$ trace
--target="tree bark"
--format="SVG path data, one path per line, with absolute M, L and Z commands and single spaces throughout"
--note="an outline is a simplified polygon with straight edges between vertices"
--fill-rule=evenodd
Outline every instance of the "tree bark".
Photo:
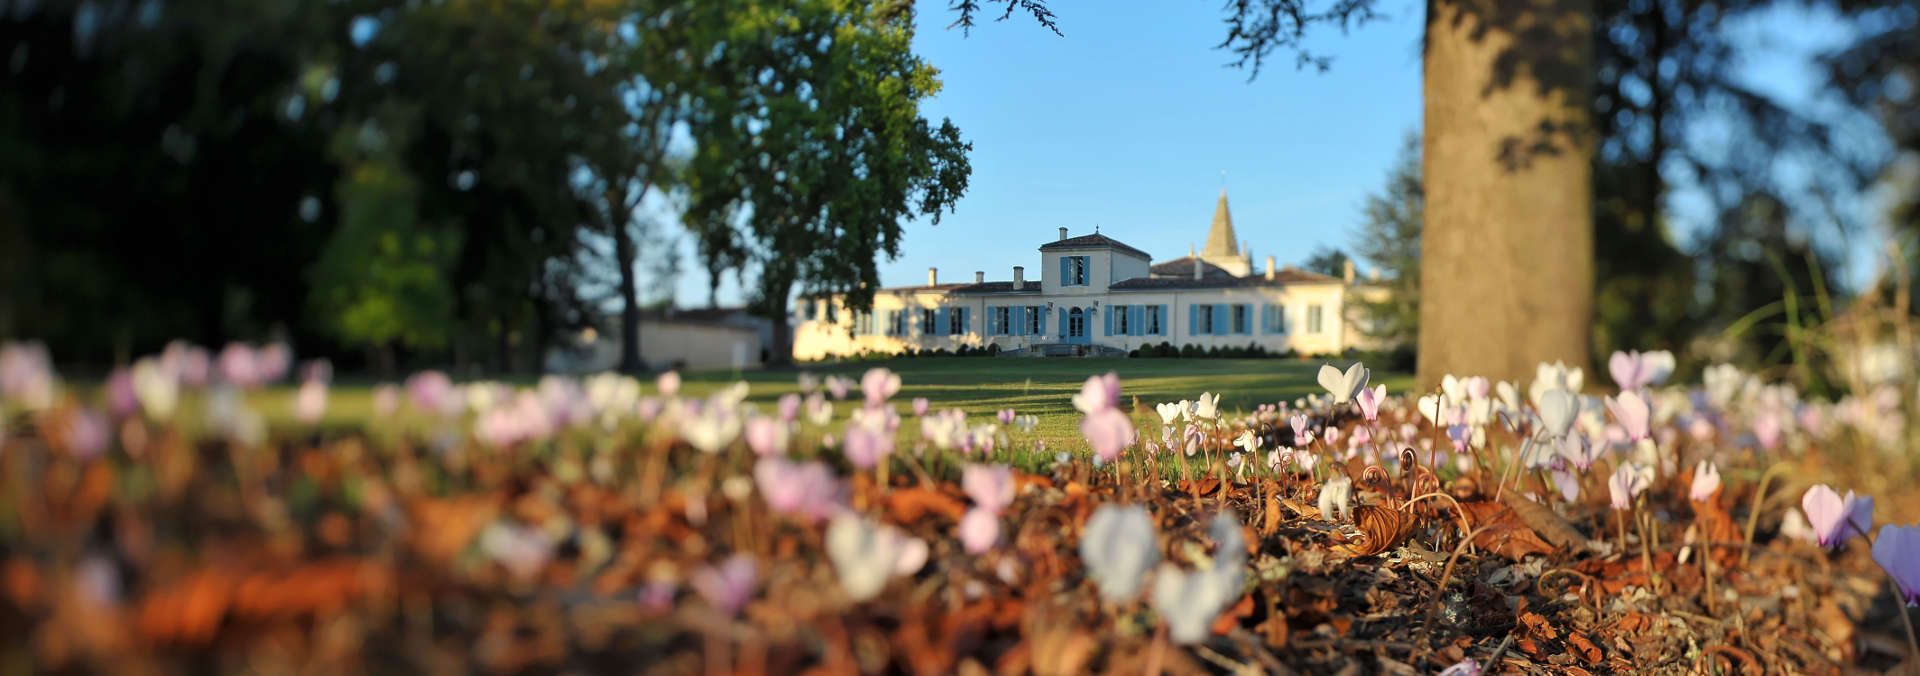
M 1590 120 L 1593 9 L 1591 0 L 1430 0 L 1425 44 L 1423 166 L 1425 190 L 1418 380 L 1426 388 L 1448 373 L 1527 381 L 1537 362 L 1559 360 L 1582 366 L 1588 364 L 1593 298 L 1592 128 Z
M 639 373 L 644 368 L 640 353 L 639 332 L 639 310 L 637 296 L 636 245 L 629 227 L 631 211 L 615 214 L 611 217 L 616 259 L 619 269 L 621 302 L 620 355 L 617 369 L 621 372 L 631 374 Z M 608 204 L 621 206 L 626 201 L 609 195 Z

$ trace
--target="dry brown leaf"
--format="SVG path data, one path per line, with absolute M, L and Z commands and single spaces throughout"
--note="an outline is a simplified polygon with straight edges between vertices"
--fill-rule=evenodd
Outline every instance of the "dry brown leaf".
M 1398 546 L 1410 530 L 1410 521 L 1406 514 L 1396 509 L 1373 505 L 1362 505 L 1354 510 L 1354 523 L 1364 536 L 1364 540 L 1341 545 L 1336 548 L 1354 556 L 1375 556 Z
M 959 521 L 964 515 L 966 507 L 959 499 L 935 490 L 916 486 L 896 489 L 890 492 L 887 498 L 888 512 L 895 523 L 912 523 L 929 514 L 937 514 L 951 521 Z
M 1475 545 L 1496 553 L 1511 560 L 1518 561 L 1531 554 L 1551 554 L 1556 550 L 1526 524 L 1513 509 L 1504 504 L 1489 502 L 1467 502 L 1460 505 L 1466 511 L 1477 532 L 1474 538 Z
M 1518 493 L 1506 493 L 1501 501 L 1511 509 L 1520 521 L 1549 543 L 1559 548 L 1573 550 L 1584 549 L 1588 539 L 1569 523 L 1550 508 Z

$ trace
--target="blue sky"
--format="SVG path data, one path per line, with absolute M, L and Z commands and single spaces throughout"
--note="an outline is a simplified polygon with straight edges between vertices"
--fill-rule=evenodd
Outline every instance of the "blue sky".
M 944 90 L 922 107 L 929 119 L 951 118 L 973 144 L 971 184 L 965 196 L 937 227 L 924 221 L 907 224 L 901 256 L 881 263 L 882 283 L 891 286 L 923 283 L 928 266 L 939 266 L 943 281 L 969 280 L 980 269 L 992 280 L 1008 279 L 1015 264 L 1038 270 L 1037 246 L 1054 238 L 1060 225 L 1079 235 L 1095 229 L 1166 259 L 1185 255 L 1189 247 L 1201 245 L 1224 177 L 1238 234 L 1250 242 L 1257 266 L 1267 254 L 1297 265 L 1323 244 L 1349 248 L 1364 197 L 1381 186 L 1406 134 L 1417 129 L 1421 114 L 1419 49 L 1423 4 L 1407 0 L 1381 0 L 1382 19 L 1343 34 L 1333 29 L 1310 36 L 1310 49 L 1335 58 L 1330 71 L 1296 70 L 1282 54 L 1255 79 L 1229 65 L 1230 54 L 1213 48 L 1224 34 L 1220 4 L 1210 0 L 1053 0 L 1064 36 L 1053 35 L 1019 14 L 1007 22 L 981 22 L 969 36 L 945 27 L 954 17 L 945 0 L 921 1 L 916 51 L 941 70 Z M 1811 73 L 1800 54 L 1823 41 L 1806 38 L 1810 18 L 1801 13 L 1757 22 L 1755 40 L 1774 40 L 1749 70 L 1783 98 L 1811 88 Z M 705 303 L 705 274 L 691 264 L 676 285 L 681 305 Z M 739 302 L 732 279 L 722 288 L 722 303 Z

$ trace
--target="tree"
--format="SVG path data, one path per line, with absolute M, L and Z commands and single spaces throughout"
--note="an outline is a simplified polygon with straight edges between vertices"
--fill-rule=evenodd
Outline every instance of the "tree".
M 1418 380 L 1431 385 L 1448 373 L 1480 374 L 1499 379 L 1520 379 L 1542 361 L 1586 362 L 1593 295 L 1592 125 L 1590 119 L 1593 9 L 1590 0 L 1551 0 L 1523 4 L 1476 0 L 1436 0 L 1428 5 L 1423 83 L 1424 113 L 1423 173 L 1426 200 L 1423 218 Z
M 1347 254 L 1339 248 L 1323 246 L 1311 254 L 1304 264 L 1304 268 L 1309 271 L 1336 277 L 1344 276 L 1346 266 L 1351 260 Z
M 1400 158 L 1389 172 L 1386 183 L 1379 192 L 1368 196 L 1363 204 L 1361 228 L 1353 244 L 1355 252 L 1381 273 L 1384 282 L 1392 291 L 1384 301 L 1366 304 L 1368 336 L 1398 345 L 1414 346 L 1418 337 L 1422 216 L 1424 212 L 1419 135 L 1411 133 L 1404 143 Z
M 866 308 L 879 281 L 875 257 L 897 255 L 902 220 L 923 215 L 936 223 L 964 192 L 969 171 L 965 153 L 970 148 L 951 121 L 934 126 L 919 115 L 918 102 L 938 91 L 937 71 L 911 52 L 912 17 L 895 3 L 834 0 L 789 0 L 727 8 L 728 48 L 708 72 L 712 82 L 690 127 L 697 150 L 691 168 L 689 226 L 738 228 L 758 270 L 753 309 L 773 322 L 772 360 L 783 363 L 791 358 L 789 302 L 795 291 L 846 293 L 850 306 Z M 717 216 L 735 209 L 741 218 Z

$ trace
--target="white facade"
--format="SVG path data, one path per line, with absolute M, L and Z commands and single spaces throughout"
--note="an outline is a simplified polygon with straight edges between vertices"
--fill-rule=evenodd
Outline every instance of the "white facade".
M 1037 275 L 1015 266 L 1015 281 L 986 282 L 981 272 L 969 283 L 942 283 L 931 268 L 927 285 L 878 290 L 869 313 L 850 311 L 838 296 L 803 297 L 795 304 L 794 359 L 811 360 L 863 354 L 997 347 L 1002 351 L 1061 351 L 1053 346 L 1082 346 L 1075 352 L 1126 351 L 1146 345 L 1196 346 L 1200 348 L 1261 346 L 1268 351 L 1322 355 L 1375 346 L 1357 330 L 1359 296 L 1375 297 L 1385 289 L 1368 283 L 1356 284 L 1350 270 L 1343 279 L 1289 268 L 1276 270 L 1269 256 L 1265 272 L 1243 276 L 1215 263 L 1220 257 L 1192 256 L 1155 265 L 1144 252 L 1100 234 L 1072 237 L 1061 227 L 1058 239 L 1041 246 Z M 1223 195 L 1208 239 L 1233 241 Z

